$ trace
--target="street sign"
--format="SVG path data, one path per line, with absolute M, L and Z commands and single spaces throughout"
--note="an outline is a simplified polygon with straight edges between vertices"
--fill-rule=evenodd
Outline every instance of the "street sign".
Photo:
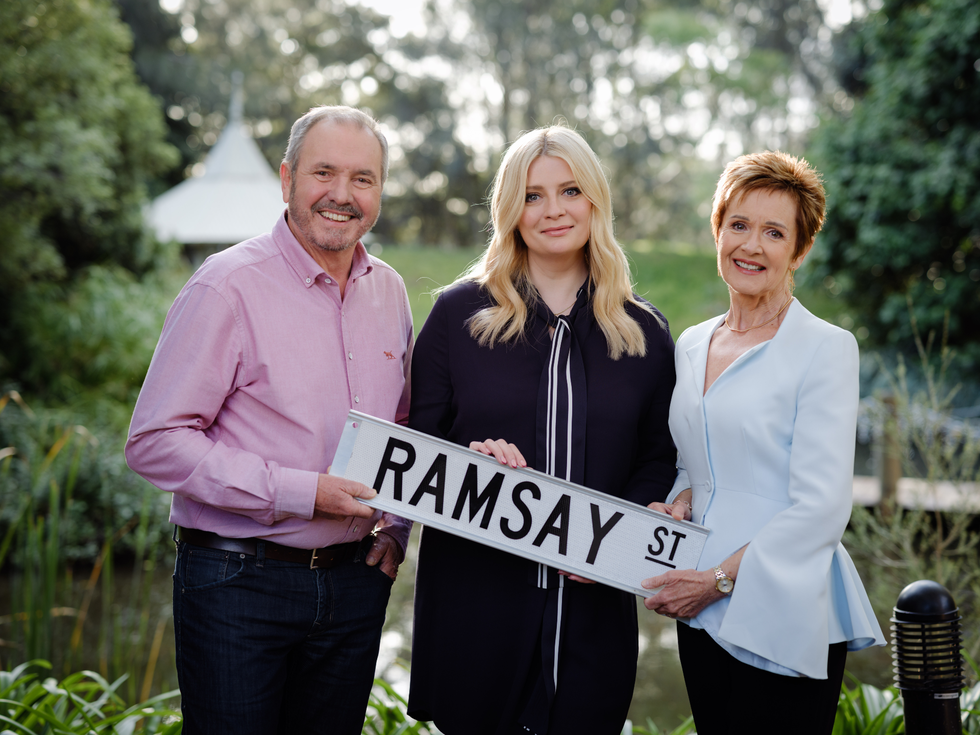
M 687 521 L 677 521 L 668 515 L 529 469 L 516 469 L 502 465 L 495 459 L 449 442 L 351 410 L 330 472 L 371 486 L 379 493 L 367 505 L 644 597 L 655 593 L 639 586 L 641 581 L 672 569 L 696 568 L 709 529 Z

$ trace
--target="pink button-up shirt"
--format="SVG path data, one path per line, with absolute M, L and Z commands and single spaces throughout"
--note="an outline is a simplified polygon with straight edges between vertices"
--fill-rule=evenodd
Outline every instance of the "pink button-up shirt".
M 318 476 L 331 465 L 348 411 L 352 408 L 386 420 L 406 423 L 409 405 L 409 372 L 414 332 L 407 295 L 401 276 L 357 244 L 343 301 L 338 286 L 299 244 L 282 216 L 271 232 L 211 256 L 186 284 L 171 307 L 134 411 L 126 453 L 129 466 L 160 489 L 173 493 L 170 519 L 174 524 L 213 532 L 226 537 L 257 537 L 299 548 L 314 548 L 361 539 L 376 526 L 383 527 L 405 548 L 411 523 L 378 511 L 372 519 L 329 520 L 313 516 Z

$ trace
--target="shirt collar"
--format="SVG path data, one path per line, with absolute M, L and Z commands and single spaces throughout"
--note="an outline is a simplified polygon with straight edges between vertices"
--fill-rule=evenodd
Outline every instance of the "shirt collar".
M 286 218 L 286 209 L 273 227 L 273 238 L 285 259 L 305 287 L 309 288 L 320 278 L 328 278 L 327 274 L 298 241 L 293 234 L 288 225 Z M 373 271 L 373 264 L 362 242 L 358 241 L 354 247 L 354 251 L 351 267 L 351 281 L 366 275 Z

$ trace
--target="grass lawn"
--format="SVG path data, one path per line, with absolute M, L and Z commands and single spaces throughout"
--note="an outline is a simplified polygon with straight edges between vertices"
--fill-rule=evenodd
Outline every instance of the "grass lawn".
M 727 311 L 728 295 L 726 286 L 717 275 L 714 252 L 673 244 L 649 244 L 644 242 L 628 249 L 637 293 L 655 305 L 666 316 L 675 340 L 686 328 Z M 472 262 L 480 256 L 482 249 L 444 249 L 428 247 L 388 246 L 378 256 L 397 270 L 405 280 L 411 304 L 416 332 L 421 329 L 434 301 L 433 291 L 452 282 Z M 830 321 L 848 326 L 842 308 L 825 289 L 799 286 L 796 293 L 800 300 L 810 311 Z

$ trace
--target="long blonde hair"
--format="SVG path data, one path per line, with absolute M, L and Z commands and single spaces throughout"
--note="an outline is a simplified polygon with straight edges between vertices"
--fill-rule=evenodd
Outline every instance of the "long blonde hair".
M 614 237 L 610 189 L 599 160 L 580 134 L 563 125 L 541 128 L 525 133 L 510 146 L 495 177 L 490 201 L 492 234 L 484 255 L 457 280 L 476 282 L 488 291 L 496 304 L 473 314 L 468 323 L 470 335 L 482 345 L 492 347 L 498 342 L 508 342 L 523 335 L 528 317 L 526 301 L 534 292 L 528 264 L 528 249 L 517 229 L 525 204 L 528 168 L 539 156 L 552 156 L 563 160 L 570 168 L 577 186 L 591 203 L 590 235 L 585 254 L 595 317 L 606 339 L 610 357 L 615 360 L 625 353 L 631 356 L 646 355 L 646 340 L 642 327 L 625 311 L 627 302 L 651 313 L 663 329 L 664 323 L 650 306 L 634 297 L 629 266 L 625 253 Z

